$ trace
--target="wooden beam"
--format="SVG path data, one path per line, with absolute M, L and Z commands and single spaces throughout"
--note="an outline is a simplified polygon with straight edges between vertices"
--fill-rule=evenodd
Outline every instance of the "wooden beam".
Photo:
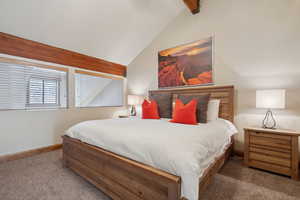
M 48 45 L 18 37 L 8 34 L 0 32 L 0 53 L 32 59 L 64 65 L 74 67 L 95 71 L 111 74 L 118 75 L 126 77 L 126 66 L 118 64 L 82 54 Z
M 184 2 L 193 14 L 196 14 L 200 12 L 200 0 L 183 0 Z

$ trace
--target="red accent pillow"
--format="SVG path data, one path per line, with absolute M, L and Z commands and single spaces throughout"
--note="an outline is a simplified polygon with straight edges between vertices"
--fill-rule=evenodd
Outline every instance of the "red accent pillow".
M 144 100 L 144 102 L 142 104 L 142 119 L 160 119 L 160 117 L 158 113 L 158 106 L 155 100 L 151 100 L 151 101 Z
M 195 125 L 197 124 L 196 110 L 197 108 L 197 100 L 194 99 L 189 102 L 188 104 L 184 105 L 181 100 L 177 99 L 176 99 L 174 108 L 173 113 L 173 119 L 169 122 L 178 123 Z

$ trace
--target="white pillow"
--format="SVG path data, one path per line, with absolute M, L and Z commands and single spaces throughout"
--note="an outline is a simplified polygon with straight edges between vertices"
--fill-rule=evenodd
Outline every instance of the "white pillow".
M 209 101 L 208 104 L 207 116 L 207 120 L 208 122 L 216 120 L 219 118 L 219 112 L 220 100 L 218 99 L 213 99 Z

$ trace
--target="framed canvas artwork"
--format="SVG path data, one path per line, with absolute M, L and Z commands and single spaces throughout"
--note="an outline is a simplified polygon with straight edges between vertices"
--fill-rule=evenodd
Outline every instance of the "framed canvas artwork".
M 213 56 L 212 45 L 213 47 L 213 41 L 212 36 L 208 38 L 187 44 L 164 50 L 159 52 L 158 58 L 159 62 L 158 77 L 158 82 L 159 88 L 172 87 L 197 86 L 198 85 L 208 85 L 213 84 L 212 72 Z

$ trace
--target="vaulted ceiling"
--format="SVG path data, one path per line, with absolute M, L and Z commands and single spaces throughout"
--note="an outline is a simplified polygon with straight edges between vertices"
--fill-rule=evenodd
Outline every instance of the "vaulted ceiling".
M 164 28 L 171 21 L 179 14 L 182 9 L 187 9 L 182 0 L 121 0 L 117 1 L 105 0 L 53 0 L 49 1 L 33 0 L 19 1 L 21 0 L 0 0 L 0 31 L 55 46 L 104 59 L 121 64 L 128 65 Z
M 153 41 L 129 66 L 128 72 L 129 88 L 134 92 L 139 93 L 148 89 L 156 89 L 157 85 L 157 56 L 154 52 L 212 36 L 214 37 L 214 79 L 217 84 L 234 84 L 238 87 L 253 88 L 300 88 L 300 42 L 299 38 L 300 32 L 300 0 L 287 1 L 275 0 L 229 0 L 225 1 L 213 0 L 203 0 L 200 13 L 196 15 L 192 15 L 187 10 L 183 10 L 181 14 L 176 17 Z M 149 74 L 155 74 L 150 77 Z

